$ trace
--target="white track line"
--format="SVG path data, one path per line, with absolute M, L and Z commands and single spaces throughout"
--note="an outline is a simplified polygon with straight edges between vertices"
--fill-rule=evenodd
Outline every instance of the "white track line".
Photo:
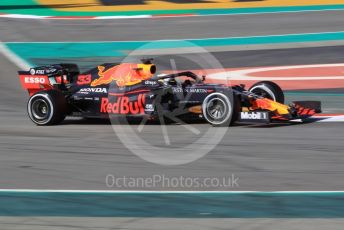
M 107 19 L 105 20 L 112 19 L 137 19 L 148 18 L 152 18 L 152 15 L 137 15 L 135 16 L 99 16 L 94 18 L 97 19 Z
M 2 54 L 7 58 L 13 63 L 21 69 L 23 70 L 27 70 L 30 69 L 30 65 L 25 60 L 21 58 L 9 49 L 4 43 L 0 41 L 0 53 Z
M 2 14 L 4 15 L 0 15 L 0 17 L 7 18 L 11 18 L 26 19 L 42 19 L 50 17 L 48 16 L 43 16 L 33 15 L 17 14 Z
M 240 70 L 236 70 L 220 72 L 208 75 L 208 78 L 214 79 L 227 80 L 271 80 L 269 81 L 278 80 L 287 80 L 291 81 L 310 80 L 344 80 L 344 63 L 338 63 L 334 64 L 323 64 L 301 65 L 284 66 L 270 67 L 262 67 L 252 68 Z M 322 67 L 343 67 L 343 76 L 323 76 L 301 77 L 259 77 L 251 76 L 248 74 L 254 73 L 283 70 L 295 69 L 310 68 L 319 68 Z
M 315 80 L 344 80 L 344 76 L 332 76 L 312 77 L 265 77 L 245 76 L 237 76 L 237 73 L 235 73 L 235 76 L 231 77 L 223 77 L 223 74 L 234 75 L 233 72 L 229 72 L 223 73 L 222 71 L 221 75 L 218 76 L 214 74 L 208 76 L 208 78 L 212 79 L 225 80 L 239 80 L 264 81 L 262 80 L 271 81 L 283 80 L 286 81 L 296 81 Z
M 317 122 L 321 122 L 323 123 L 330 122 L 344 122 L 344 115 L 336 116 L 315 116 L 317 115 L 313 116 L 312 115 L 311 119 L 317 119 L 316 123 Z

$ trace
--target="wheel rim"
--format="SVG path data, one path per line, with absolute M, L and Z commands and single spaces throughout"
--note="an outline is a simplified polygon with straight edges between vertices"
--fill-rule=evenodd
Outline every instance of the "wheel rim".
M 209 116 L 212 120 L 217 121 L 221 121 L 226 115 L 228 109 L 226 104 L 222 99 L 218 98 L 214 98 L 208 101 L 210 102 L 207 103 L 207 107 L 206 109 Z
M 31 108 L 32 112 L 33 118 L 40 121 L 48 119 L 50 112 L 48 104 L 44 99 L 38 99 L 33 102 Z

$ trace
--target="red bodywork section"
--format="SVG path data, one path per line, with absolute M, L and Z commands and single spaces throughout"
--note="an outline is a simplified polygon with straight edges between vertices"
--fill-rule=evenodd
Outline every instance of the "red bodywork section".
M 39 91 L 52 89 L 53 88 L 51 84 L 50 83 L 48 76 L 42 75 L 20 75 L 20 80 L 23 88 L 27 90 L 28 90 L 30 96 Z

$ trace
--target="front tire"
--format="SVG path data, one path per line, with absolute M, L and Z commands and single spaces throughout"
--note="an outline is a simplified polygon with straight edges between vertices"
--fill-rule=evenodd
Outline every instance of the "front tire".
M 272 100 L 280 103 L 284 104 L 284 94 L 282 90 L 276 83 L 269 81 L 262 81 L 253 85 L 249 90 L 249 92 L 251 92 L 255 94 Z
M 230 99 L 230 98 L 225 95 L 226 94 L 216 92 L 209 95 L 205 98 L 202 105 L 202 109 L 203 115 L 206 121 L 212 125 L 215 126 L 229 126 L 231 123 L 233 111 L 233 104 Z
M 31 120 L 37 125 L 42 126 L 55 125 L 60 123 L 64 120 L 66 116 L 67 108 L 66 101 L 64 95 L 60 92 L 56 90 L 45 91 L 39 92 L 30 97 L 27 106 L 28 114 Z

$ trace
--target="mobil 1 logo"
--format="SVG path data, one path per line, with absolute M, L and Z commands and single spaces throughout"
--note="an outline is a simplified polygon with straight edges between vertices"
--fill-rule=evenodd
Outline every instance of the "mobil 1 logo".
M 250 111 L 248 112 L 240 112 L 239 116 L 239 120 L 240 122 L 257 123 L 269 123 L 270 121 L 270 116 L 269 112 L 265 111 Z

